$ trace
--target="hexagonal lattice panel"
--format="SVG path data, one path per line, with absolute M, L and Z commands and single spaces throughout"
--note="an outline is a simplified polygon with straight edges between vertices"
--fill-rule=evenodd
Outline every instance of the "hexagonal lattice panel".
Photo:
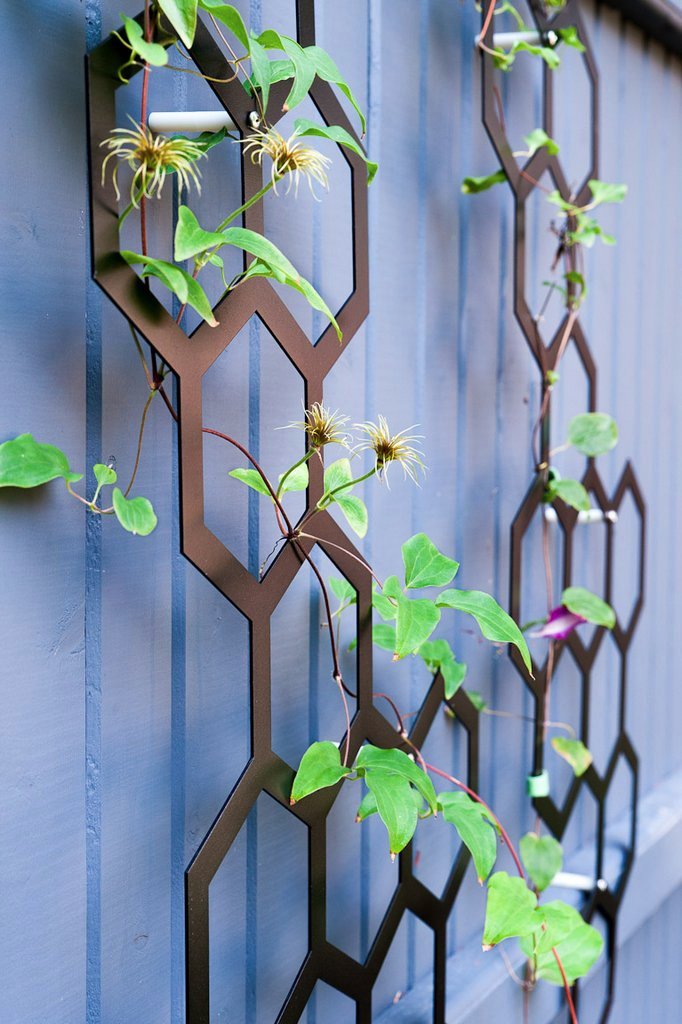
M 396 728 L 389 709 L 373 699 L 369 581 L 344 530 L 326 512 L 316 519 L 316 537 L 299 552 L 285 543 L 260 580 L 258 570 L 263 556 L 257 511 L 249 516 L 251 528 L 236 545 L 233 525 L 223 520 L 221 473 L 205 429 L 224 404 L 239 442 L 249 443 L 248 360 L 266 361 L 276 378 L 272 391 L 279 423 L 293 417 L 282 396 L 300 395 L 308 405 L 322 399 L 323 382 L 369 313 L 366 171 L 363 161 L 346 150 L 335 153 L 337 187 L 343 198 L 334 223 L 312 225 L 320 246 L 303 272 L 314 281 L 331 273 L 331 300 L 345 338 L 340 346 L 333 331 L 267 280 L 252 279 L 218 302 L 216 329 L 202 323 L 188 336 L 174 321 L 172 303 L 164 305 L 119 256 L 118 209 L 110 183 L 101 183 L 102 142 L 117 124 L 117 72 L 128 54 L 113 34 L 89 56 L 89 85 L 94 276 L 102 288 L 177 379 L 181 482 L 180 506 L 183 553 L 243 617 L 238 629 L 249 634 L 251 742 L 239 741 L 216 773 L 195 831 L 205 833 L 186 872 L 187 1024 L 209 1024 L 209 1020 L 333 1020 L 368 1024 L 394 997 L 390 959 L 406 948 L 404 986 L 412 986 L 423 972 L 433 977 L 433 1024 L 445 1022 L 446 925 L 467 871 L 470 856 L 456 844 L 407 848 L 391 872 L 382 868 L 382 889 L 366 919 L 361 908 L 359 863 L 385 838 L 372 820 L 348 835 L 347 815 L 360 797 L 349 788 L 327 790 L 291 809 L 288 802 L 294 763 L 309 737 L 287 726 L 287 703 L 324 684 L 311 654 L 302 680 L 279 678 L 277 653 L 283 643 L 299 643 L 315 653 L 311 636 L 326 620 L 301 567 L 307 555 L 329 563 L 357 589 L 357 651 L 351 657 L 351 756 L 366 739 L 380 746 L 395 746 Z M 564 101 L 546 71 L 529 62 L 523 76 L 523 96 L 531 100 L 536 114 L 528 125 L 508 77 L 502 84 L 488 57 L 483 58 L 483 119 L 516 197 L 515 312 L 543 377 L 558 357 L 564 326 L 561 317 L 537 325 L 534 297 L 526 294 L 529 198 L 544 174 L 568 197 L 576 175 L 581 183 L 596 171 L 597 75 L 575 0 L 553 18 L 554 27 L 577 23 L 588 50 L 581 60 L 587 85 L 580 116 L 587 119 L 585 155 L 575 167 L 541 150 L 526 163 L 514 155 L 524 131 L 542 124 L 551 135 Z M 594 811 L 595 872 L 602 870 L 605 807 L 623 804 L 623 772 L 636 795 L 637 760 L 625 733 L 621 706 L 605 763 L 535 805 L 552 832 L 577 843 L 588 826 L 579 808 Z M 644 505 L 630 466 L 609 503 L 592 464 L 584 478 L 599 508 L 627 511 L 642 552 L 619 612 L 614 638 L 622 665 L 621 702 L 625 691 L 627 652 L 642 604 Z M 595 729 L 588 707 L 596 689 L 590 676 L 603 631 L 586 645 L 576 639 L 555 660 L 556 680 L 573 689 L 556 701 L 574 718 L 578 734 Z M 476 788 L 478 766 L 478 715 L 463 689 L 451 701 L 460 743 L 451 768 Z M 536 571 L 522 569 L 525 536 L 542 518 L 542 481 L 538 475 L 512 528 L 512 613 L 519 615 L 523 577 Z M 615 918 L 632 857 L 634 818 L 617 883 L 592 893 L 584 913 L 599 915 L 608 929 L 611 966 Z M 423 748 L 442 727 L 442 678 L 424 682 L 425 697 L 409 732 L 412 742 Z M 544 691 L 549 669 L 541 652 L 533 681 L 513 651 L 515 663 L 535 698 L 535 770 L 543 766 L 546 745 L 541 722 L 552 711 Z M 221 991 L 218 964 L 255 944 L 266 950 L 268 985 L 261 984 L 262 962 L 246 960 L 247 982 L 241 994 Z M 563 537 L 562 583 L 575 582 L 580 555 L 575 512 L 558 506 L 555 543 Z M 211 102 L 223 106 L 243 134 L 254 103 L 238 81 L 211 83 Z M 224 65 L 222 50 L 201 19 L 190 56 L 201 72 L 217 78 Z M 316 79 L 309 104 L 324 121 L 353 130 L 331 86 Z M 590 410 L 596 407 L 596 371 L 578 322 L 569 340 L 579 374 L 584 371 Z M 241 156 L 241 179 L 230 182 L 231 191 L 251 197 L 262 187 L 262 169 Z M 611 598 L 614 561 L 621 556 L 617 526 L 604 527 L 605 595 Z M 315 43 L 314 0 L 297 0 L 298 37 L 303 46 Z M 322 468 L 312 463 L 309 493 L 291 507 L 295 518 L 314 505 L 322 489 Z M 285 128 L 283 83 L 273 88 L 267 118 Z M 288 904 L 271 894 L 275 866 L 278 882 L 284 872 L 293 893 Z M 244 217 L 245 226 L 261 231 L 268 212 L 254 206 Z M 247 893 L 247 916 L 235 919 L 235 885 Z M 263 900 L 286 916 L 274 926 L 263 921 Z M 530 2 L 526 14 L 544 29 L 551 19 Z M 332 716 L 329 727 L 343 743 L 344 722 Z M 541 437 L 540 462 L 547 459 L 549 438 Z M 289 603 L 299 589 L 305 592 L 303 605 Z M 228 468 L 243 464 L 232 449 Z M 326 263 L 331 239 L 342 239 Z M 255 858 L 255 834 L 265 859 Z M 344 905 L 344 931 L 339 928 L 339 906 Z M 236 148 L 224 159 L 237 165 Z M 607 1019 L 611 970 L 603 1019 Z M 317 706 L 322 719 L 326 692 Z
M 534 772 L 546 766 L 552 779 L 549 797 L 533 801 L 544 826 L 571 850 L 593 845 L 593 851 L 579 868 L 593 883 L 583 900 L 582 913 L 600 925 L 606 937 L 606 962 L 590 997 L 588 1020 L 605 1024 L 613 996 L 616 918 L 634 852 L 638 762 L 625 731 L 627 653 L 643 601 L 645 512 L 641 493 L 629 463 L 612 498 L 608 498 L 593 461 L 574 453 L 556 466 L 565 476 L 581 479 L 602 521 L 581 523 L 576 512 L 557 500 L 554 521 L 540 538 L 555 555 L 554 601 L 564 585 L 584 585 L 614 605 L 618 619 L 611 638 L 603 628 L 579 627 L 567 640 L 554 643 L 553 658 L 532 646 L 536 679 L 531 679 L 514 651 L 509 653 L 536 701 Z M 597 71 L 576 0 L 571 0 L 552 18 L 540 3 L 533 6 L 539 30 L 575 25 L 587 52 L 564 54 L 565 69 L 553 76 L 545 72 L 544 128 L 561 146 L 554 158 L 537 153 L 523 175 L 505 155 L 509 150 L 496 109 L 493 73 L 484 55 L 484 119 L 516 198 L 515 277 L 515 313 L 544 380 L 547 369 L 554 369 L 561 348 L 566 322 L 555 315 L 536 318 L 538 297 L 526 283 L 534 255 L 528 252 L 526 226 L 538 217 L 536 183 L 551 178 L 563 196 L 586 200 L 588 178 L 597 176 L 598 99 Z M 526 615 L 527 592 L 538 567 L 530 551 L 537 551 L 546 465 L 552 448 L 562 444 L 570 417 L 577 412 L 597 410 L 596 368 L 578 319 L 572 327 L 556 395 L 547 399 L 553 427 L 538 432 L 536 477 L 512 525 L 511 580 L 511 612 L 517 617 Z M 594 749 L 595 762 L 579 780 L 563 767 L 555 768 L 556 757 L 548 747 L 555 728 L 543 726 L 546 720 L 563 722 Z M 612 826 L 617 812 L 616 850 L 606 845 L 606 830 Z M 565 534 L 565 556 L 556 553 L 558 530 Z M 573 395 L 586 393 L 581 408 L 573 408 Z M 571 74 L 571 65 L 579 65 L 579 75 Z M 606 889 L 596 884 L 603 873 Z M 568 383 L 568 397 L 560 391 Z

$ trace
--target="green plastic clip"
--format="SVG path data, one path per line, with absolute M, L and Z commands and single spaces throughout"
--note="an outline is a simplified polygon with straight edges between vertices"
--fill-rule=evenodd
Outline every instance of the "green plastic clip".
M 550 791 L 549 772 L 544 768 L 540 773 L 527 775 L 527 789 L 528 795 L 532 798 L 547 797 Z

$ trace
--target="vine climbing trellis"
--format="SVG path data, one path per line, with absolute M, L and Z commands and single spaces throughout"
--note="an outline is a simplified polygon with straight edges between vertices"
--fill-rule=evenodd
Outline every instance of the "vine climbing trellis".
M 559 155 L 541 146 L 522 167 L 513 154 L 500 111 L 493 55 L 482 53 L 483 122 L 514 195 L 514 313 L 540 373 L 543 409 L 539 458 L 535 476 L 511 527 L 510 613 L 519 621 L 523 583 L 524 547 L 537 514 L 543 515 L 543 530 L 548 530 L 545 500 L 551 449 L 551 376 L 566 349 L 566 330 L 586 379 L 590 413 L 597 410 L 597 370 L 579 317 L 567 312 L 552 338 L 544 339 L 540 318 L 532 316 L 526 288 L 527 207 L 542 177 L 548 173 L 562 197 L 580 207 L 591 200 L 588 181 L 598 177 L 599 123 L 598 71 L 577 0 L 569 0 L 559 11 L 547 11 L 541 3 L 532 4 L 535 23 L 541 34 L 574 26 L 584 47 L 582 58 L 591 89 L 589 162 L 579 192 L 574 196 Z M 556 839 L 561 840 L 583 792 L 589 791 L 597 804 L 596 871 L 581 911 L 588 922 L 600 917 L 607 929 L 608 986 L 598 1021 L 602 1024 L 608 1019 L 614 992 L 617 916 L 634 857 L 638 784 L 638 759 L 626 729 L 627 656 L 643 604 L 645 552 L 645 504 L 632 465 L 627 462 L 612 496 L 607 494 L 592 457 L 581 481 L 602 514 L 607 537 L 603 581 L 603 598 L 612 604 L 614 567 L 614 537 L 617 530 L 617 514 L 629 494 L 639 518 L 637 562 L 637 594 L 627 622 L 616 620 L 613 636 L 620 661 L 617 725 L 606 768 L 601 775 L 593 762 L 582 776 L 574 778 L 562 803 L 558 804 L 550 795 L 534 797 L 533 803 L 538 816 Z M 546 722 L 550 717 L 549 684 L 560 658 L 573 658 L 581 676 L 580 739 L 589 747 L 590 708 L 601 699 L 600 685 L 606 683 L 592 673 L 607 632 L 599 627 L 585 644 L 575 629 L 558 648 L 555 656 L 533 665 L 533 679 L 514 648 L 509 653 L 532 696 L 534 711 L 534 743 L 533 774 L 538 775 L 545 769 Z M 617 880 L 608 886 L 603 879 L 605 861 L 606 801 L 620 763 L 625 762 L 631 775 L 629 839 Z M 565 541 L 561 590 L 573 582 L 575 537 L 584 528 L 577 510 L 558 500 L 553 508 Z M 543 65 L 542 127 L 550 138 L 557 131 L 553 71 Z M 483 42 L 492 49 L 493 26 L 491 22 Z
M 303 380 L 306 409 L 323 401 L 325 380 L 369 312 L 367 169 L 361 157 L 339 146 L 351 174 L 353 291 L 336 317 L 344 338 L 341 346 L 331 325 L 313 346 L 268 280 L 251 277 L 218 303 L 219 327 L 201 324 L 189 338 L 119 254 L 119 212 L 102 177 L 103 145 L 116 123 L 115 95 L 128 54 L 120 36 L 112 35 L 89 56 L 89 91 L 92 217 L 94 274 L 101 287 L 177 379 L 181 542 L 184 555 L 250 623 L 251 681 L 251 757 L 185 872 L 187 1024 L 208 1024 L 210 1017 L 210 886 L 263 792 L 307 827 L 309 949 L 277 1016 L 277 1024 L 298 1022 L 318 981 L 327 983 L 356 1002 L 356 1024 L 372 1024 L 372 991 L 405 914 L 412 913 L 433 931 L 433 1022 L 445 1022 L 447 924 L 470 860 L 464 847 L 457 853 L 440 897 L 417 878 L 410 846 L 399 855 L 399 881 L 367 956 L 361 963 L 328 941 L 326 904 L 327 822 L 339 790 L 328 789 L 290 807 L 294 768 L 273 751 L 270 634 L 271 617 L 304 564 L 304 557 L 317 545 L 357 592 L 357 696 L 348 749 L 352 759 L 366 740 L 379 747 L 396 747 L 395 726 L 375 707 L 372 680 L 371 579 L 349 537 L 325 510 L 316 515 L 317 540 L 303 537 L 295 544 L 284 544 L 261 581 L 209 530 L 205 522 L 202 379 L 252 317 L 258 317 Z M 633 775 L 633 812 L 630 847 L 618 884 L 605 892 L 595 884 L 584 911 L 588 919 L 599 913 L 609 925 L 609 958 L 613 966 L 616 915 L 632 859 L 634 842 L 637 760 L 624 727 L 625 660 L 642 604 L 644 532 L 644 506 L 633 472 L 628 465 L 612 498 L 608 499 L 591 459 L 583 482 L 604 512 L 616 510 L 629 492 L 641 516 L 640 595 L 628 624 L 618 623 L 613 633 L 623 662 L 619 731 L 606 774 L 602 778 L 593 767 L 572 785 L 563 808 L 547 797 L 535 799 L 536 810 L 551 832 L 560 839 L 582 787 L 588 786 L 599 805 L 598 872 L 603 858 L 606 794 L 621 758 L 627 762 Z M 483 55 L 484 121 L 514 193 L 516 208 L 515 311 L 542 375 L 543 388 L 557 360 L 565 324 L 547 346 L 525 302 L 524 208 L 537 179 L 548 170 L 565 199 L 570 192 L 558 159 L 540 148 L 522 173 L 512 155 L 496 110 L 490 56 Z M 243 136 L 252 124 L 254 100 L 238 81 L 221 81 L 225 58 L 207 28 L 199 21 L 190 56 Z M 539 471 L 512 527 L 511 612 L 518 618 L 523 540 L 534 515 L 544 501 L 550 430 L 542 429 Z M 467 784 L 475 790 L 478 784 L 478 712 L 462 688 L 449 702 L 467 741 Z M 543 769 L 547 666 L 536 666 L 533 680 L 514 651 L 514 661 L 535 698 L 535 772 Z M 582 739 L 587 743 L 591 672 L 604 633 L 599 628 L 586 648 L 573 633 L 566 646 L 583 674 Z M 423 747 L 443 700 L 443 678 L 437 672 L 411 727 L 405 750 Z M 309 95 L 325 123 L 353 130 L 329 83 L 316 79 Z M 590 384 L 590 412 L 596 408 L 596 370 L 577 318 L 570 331 Z M 315 43 L 314 1 L 297 0 L 297 39 L 304 47 Z M 242 199 L 246 203 L 263 188 L 262 169 L 244 154 L 242 161 Z M 578 520 L 576 511 L 557 505 L 557 516 L 566 538 L 565 585 L 571 583 L 571 542 Z M 588 47 L 584 57 L 593 85 L 591 175 L 597 174 L 597 71 Z M 322 462 L 314 458 L 311 463 L 306 512 L 315 508 L 324 491 Z M 287 86 L 282 83 L 273 86 L 266 116 L 273 126 L 280 120 Z M 577 25 L 584 40 L 577 3 L 571 0 L 551 24 Z M 552 75 L 544 73 L 544 128 L 552 133 Z M 262 206 L 252 206 L 244 212 L 244 227 L 263 232 Z M 608 523 L 605 598 L 611 594 L 613 523 Z M 544 13 L 535 13 L 538 29 L 548 28 Z M 601 1021 L 607 1018 L 613 980 L 611 987 Z

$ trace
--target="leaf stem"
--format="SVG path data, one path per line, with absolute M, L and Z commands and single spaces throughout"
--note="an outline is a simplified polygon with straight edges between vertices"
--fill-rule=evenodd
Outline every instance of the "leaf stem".
M 127 321 L 141 362 L 144 370 L 147 383 L 151 390 L 153 386 L 153 381 L 145 359 L 143 351 L 135 330 L 131 322 Z
M 142 443 L 146 420 L 149 408 L 158 389 L 151 388 L 143 409 L 139 430 L 136 456 L 133 470 L 130 481 L 127 488 L 124 493 L 124 497 L 127 498 L 131 490 L 135 480 L 139 466 L 141 454 Z
M 273 183 L 271 180 L 241 206 L 230 214 L 225 220 L 223 220 L 215 230 L 217 233 L 223 231 L 232 220 L 247 210 L 262 198 L 273 186 Z
M 355 697 L 344 683 L 338 658 L 338 652 L 332 624 L 332 615 L 327 587 L 317 566 L 305 549 L 298 540 L 292 539 L 293 544 L 313 570 L 318 582 L 323 596 L 329 628 L 329 633 L 333 664 L 333 678 L 339 689 L 342 698 L 347 725 L 343 766 L 347 767 L 349 758 L 350 746 L 350 716 L 346 698 L 346 694 Z
M 297 535 L 300 537 L 310 539 L 314 541 L 334 548 L 341 551 L 358 563 L 367 570 L 373 579 L 383 591 L 383 585 L 381 581 L 375 574 L 367 562 L 340 545 L 325 539 L 303 532 L 301 528 L 305 520 L 304 520 L 299 527 Z
M 292 472 L 300 466 L 308 462 L 311 457 L 319 450 L 315 448 L 311 448 L 310 451 L 306 452 L 301 459 L 300 459 L 287 469 L 280 479 L 277 490 L 277 497 L 281 496 L 282 489 L 285 482 Z
M 261 477 L 269 492 L 275 504 L 278 518 L 278 524 L 282 533 L 290 539 L 293 539 L 295 532 L 286 512 L 279 499 L 272 485 L 259 464 L 256 460 L 246 448 L 233 438 L 221 432 L 211 428 L 203 427 L 203 432 L 217 437 L 236 447 L 252 464 Z M 286 525 L 287 531 L 283 528 L 280 515 Z

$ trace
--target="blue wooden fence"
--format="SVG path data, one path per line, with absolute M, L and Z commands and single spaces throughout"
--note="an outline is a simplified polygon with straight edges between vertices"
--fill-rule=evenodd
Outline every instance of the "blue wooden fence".
M 160 401 L 152 406 L 138 486 L 159 512 L 159 528 L 146 540 L 123 533 L 112 521 L 87 520 L 58 485 L 0 498 L 3 648 L 1 905 L 2 909 L 0 1020 L 8 1024 L 180 1024 L 184 1019 L 183 871 L 249 757 L 247 622 L 179 555 L 174 430 Z M 461 561 L 461 586 L 488 590 L 507 603 L 510 524 L 532 476 L 529 436 L 538 402 L 537 374 L 512 314 L 512 202 L 505 186 L 474 199 L 459 195 L 459 181 L 497 166 L 481 125 L 476 10 L 441 0 L 322 0 L 316 10 L 319 42 L 333 53 L 369 115 L 368 149 L 381 168 L 370 194 L 371 315 L 327 381 L 325 399 L 358 422 L 384 413 L 395 430 L 420 423 L 430 472 L 419 490 L 395 474 L 390 487 L 366 493 L 372 525 L 363 550 L 382 576 L 395 570 L 402 540 L 421 529 Z M 586 0 L 584 10 L 601 73 L 600 178 L 628 182 L 628 201 L 602 218 L 618 239 L 617 250 L 596 249 L 588 255 L 589 298 L 583 321 L 599 373 L 600 406 L 618 419 L 621 443 L 601 467 L 612 490 L 627 458 L 633 461 L 649 508 L 648 594 L 630 660 L 627 723 L 641 758 L 641 860 L 627 895 L 613 1022 L 678 1019 L 681 867 L 673 853 L 681 825 L 679 648 L 682 552 L 678 534 L 681 419 L 676 328 L 682 321 L 679 167 L 682 163 L 682 66 L 613 10 Z M 76 468 L 114 457 L 124 477 L 133 463 L 135 430 L 146 389 L 125 322 L 89 281 L 83 53 L 140 6 L 132 0 L 6 0 L 3 12 L 5 130 L 0 293 L 4 332 L 0 441 L 27 430 L 64 448 Z M 272 1022 L 307 949 L 307 871 L 304 828 L 263 795 L 211 887 L 214 1021 L 253 1024 Z M 273 473 L 301 448 L 300 434 L 273 429 L 301 416 L 302 382 L 254 320 L 204 379 L 205 420 L 242 438 Z M 312 739 L 342 733 L 342 715 L 328 678 L 319 597 L 303 570 L 273 617 L 274 747 L 292 765 Z M 353 795 L 339 799 L 330 819 L 328 904 L 331 940 L 356 958 L 366 953 L 397 880 L 379 825 L 353 826 Z M 302 192 L 266 202 L 266 228 L 301 270 L 337 308 L 351 289 L 348 171 L 337 159 L 321 205 Z M 519 996 L 493 954 L 477 956 L 485 896 L 468 877 L 450 922 L 449 1021 L 517 1019 Z M 523 721 L 483 718 L 481 790 L 518 835 L 532 823 L 522 780 L 533 758 L 530 727 Z M 237 462 L 207 439 L 207 522 L 235 553 L 256 570 L 274 540 L 264 513 L 226 475 Z M 385 1021 L 428 1021 L 421 981 L 433 962 L 429 929 L 408 914 L 376 985 L 374 1015 Z M 529 703 L 513 666 L 465 631 L 450 636 L 470 670 L 470 684 L 498 708 L 527 715 Z M 580 61 L 568 59 L 557 74 L 558 136 L 570 175 L 583 175 L 589 111 Z M 518 139 L 539 122 L 540 82 L 536 64 L 522 60 L 503 88 L 510 132 Z M 238 203 L 237 153 L 225 145 L 204 173 L 206 189 L 197 210 L 208 219 Z M 602 694 L 592 728 L 597 760 L 608 751 L 619 659 L 609 641 L 594 671 Z M 618 523 L 616 608 L 624 614 L 633 602 L 636 520 L 630 506 Z M 205 83 L 167 73 L 151 100 L 158 108 L 215 106 Z M 375 663 L 378 676 L 405 707 L 416 707 L 426 682 L 417 667 L 391 666 L 388 655 Z M 245 0 L 237 4 L 251 24 L 295 33 L 294 0 Z M 452 840 L 426 833 L 419 841 L 421 877 L 437 890 L 456 848 Z M 344 1024 L 355 1019 L 351 1002 L 319 983 L 304 1018 L 308 1024 Z M 581 367 L 568 357 L 559 390 L 556 431 L 585 406 Z M 529 281 L 541 280 L 552 242 L 539 205 L 531 229 Z M 444 719 L 429 740 L 432 752 L 462 771 L 464 742 Z M 575 567 L 588 587 L 603 556 L 602 533 L 587 533 Z M 555 685 L 557 718 L 578 713 L 570 665 L 562 663 Z M 569 856 L 590 841 L 595 816 L 587 800 L 566 837 Z M 167 245 L 172 209 L 154 210 L 153 242 Z M 542 601 L 538 567 L 529 562 L 525 608 Z M 615 830 L 630 796 L 624 779 L 607 811 Z M 559 1003 L 554 992 L 538 999 L 537 1020 L 550 1021 Z M 585 990 L 586 1022 L 604 983 L 599 972 Z M 302 325 L 315 336 L 320 322 L 287 296 Z M 120 100 L 121 117 L 139 103 L 138 80 Z

